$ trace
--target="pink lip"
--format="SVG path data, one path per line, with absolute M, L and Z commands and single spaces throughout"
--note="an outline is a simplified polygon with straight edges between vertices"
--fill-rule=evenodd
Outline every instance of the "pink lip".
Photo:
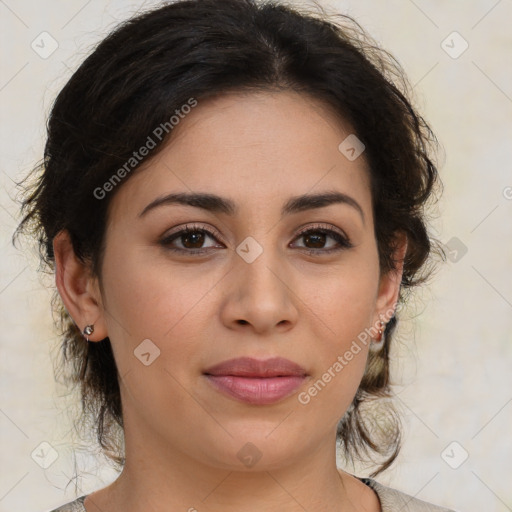
M 292 394 L 297 388 L 301 386 L 307 376 L 306 370 L 297 364 L 283 358 L 273 358 L 265 360 L 260 360 L 244 357 L 225 361 L 208 369 L 204 373 L 210 383 L 220 391 L 243 402 L 262 405 L 276 402 Z

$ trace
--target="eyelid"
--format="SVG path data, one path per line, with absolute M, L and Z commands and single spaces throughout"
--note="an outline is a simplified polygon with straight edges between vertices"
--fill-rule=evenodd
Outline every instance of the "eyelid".
M 188 223 L 183 226 L 179 226 L 175 231 L 172 231 L 163 235 L 164 238 L 168 238 L 184 231 L 204 231 L 219 239 L 223 238 L 222 234 L 217 229 L 212 226 L 206 226 L 195 223 Z M 327 223 L 320 223 L 312 225 L 305 225 L 304 227 L 300 227 L 298 232 L 296 233 L 296 237 L 315 229 L 324 229 L 331 230 L 336 232 L 348 240 L 350 239 L 346 234 L 335 225 Z
M 355 246 L 345 232 L 333 224 L 327 223 L 322 223 L 315 225 L 301 228 L 294 239 L 294 241 L 310 233 L 320 232 L 335 240 L 337 244 L 337 246 L 329 248 L 315 248 L 311 249 L 306 247 L 299 247 L 301 251 L 311 255 L 328 255 L 338 253 L 345 250 L 354 248 Z
M 222 234 L 215 228 L 211 226 L 206 227 L 205 225 L 201 225 L 197 223 L 188 223 L 183 226 L 178 226 L 175 230 L 170 232 L 163 235 L 162 239 L 165 240 L 170 238 L 175 235 L 181 234 L 185 231 L 202 231 L 206 232 L 210 236 L 215 237 L 220 242 L 223 238 Z
M 332 224 L 326 223 L 319 223 L 314 225 L 307 225 L 303 228 L 299 228 L 297 235 L 298 236 L 310 231 L 313 230 L 323 229 L 335 232 L 349 241 L 349 238 L 343 230 Z
M 303 236 L 311 232 L 324 232 L 338 243 L 337 247 L 325 249 L 311 249 L 299 247 L 299 249 L 312 254 L 326 254 L 354 247 L 353 243 L 343 230 L 332 224 L 328 223 L 319 223 L 311 225 L 310 224 L 300 228 L 291 243 Z M 195 223 L 188 223 L 163 236 L 160 241 L 162 245 L 166 246 L 187 232 L 203 232 L 208 236 L 222 243 L 222 236 L 218 230 L 212 226 L 206 226 Z M 193 249 L 169 248 L 172 250 L 193 255 L 196 254 L 203 254 L 209 252 L 213 247 Z

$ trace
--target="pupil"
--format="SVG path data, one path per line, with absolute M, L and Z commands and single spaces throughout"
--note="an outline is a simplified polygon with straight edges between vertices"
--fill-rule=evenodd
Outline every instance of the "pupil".
M 196 233 L 191 233 L 184 235 L 184 240 L 194 239 L 195 236 L 197 240 L 190 242 L 195 246 L 191 248 L 200 248 L 204 242 L 203 237 L 204 239 L 204 235 L 203 233 L 195 232 Z M 184 245 L 187 246 L 187 244 L 185 241 Z M 196 247 L 195 244 L 199 245 Z
M 306 238 L 309 242 L 312 238 L 317 240 L 315 247 L 320 248 L 325 244 L 325 234 L 309 234 L 311 235 L 306 235 Z M 315 242 L 312 243 L 315 244 Z

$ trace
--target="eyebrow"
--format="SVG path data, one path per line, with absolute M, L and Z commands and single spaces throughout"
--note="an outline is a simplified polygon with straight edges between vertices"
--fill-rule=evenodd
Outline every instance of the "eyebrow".
M 222 213 L 231 216 L 236 215 L 238 208 L 235 202 L 227 198 L 212 194 L 206 193 L 172 193 L 157 198 L 145 207 L 139 214 L 139 219 L 150 211 L 162 206 L 178 204 L 199 208 L 214 213 Z M 355 199 L 348 195 L 337 191 L 328 191 L 320 193 L 303 195 L 291 197 L 284 205 L 281 212 L 281 218 L 288 215 L 308 210 L 322 208 L 334 204 L 345 204 L 350 206 L 357 210 L 365 224 L 365 217 L 363 209 Z

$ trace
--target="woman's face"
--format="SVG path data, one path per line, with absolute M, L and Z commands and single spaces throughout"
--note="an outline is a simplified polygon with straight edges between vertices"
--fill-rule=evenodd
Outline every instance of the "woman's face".
M 333 449 L 336 426 L 353 399 L 364 371 L 369 345 L 359 336 L 396 302 L 400 278 L 379 278 L 379 262 L 374 232 L 369 179 L 364 156 L 350 150 L 351 137 L 339 150 L 339 146 L 351 133 L 321 103 L 295 92 L 223 96 L 201 102 L 175 127 L 172 140 L 161 153 L 119 186 L 110 206 L 102 273 L 102 292 L 94 339 L 109 336 L 119 371 L 126 436 L 144 440 L 144 449 L 155 454 L 175 452 L 224 469 L 257 467 L 270 469 L 313 453 L 323 445 Z M 249 358 L 257 361 L 243 360 L 214 372 L 214 365 L 238 358 Z M 266 360 L 279 357 L 290 361 L 303 370 L 278 363 L 272 365 Z M 314 196 L 338 193 L 347 200 L 325 201 Z M 183 199 L 178 202 L 164 197 L 178 194 Z M 192 233 L 177 234 L 188 226 Z

